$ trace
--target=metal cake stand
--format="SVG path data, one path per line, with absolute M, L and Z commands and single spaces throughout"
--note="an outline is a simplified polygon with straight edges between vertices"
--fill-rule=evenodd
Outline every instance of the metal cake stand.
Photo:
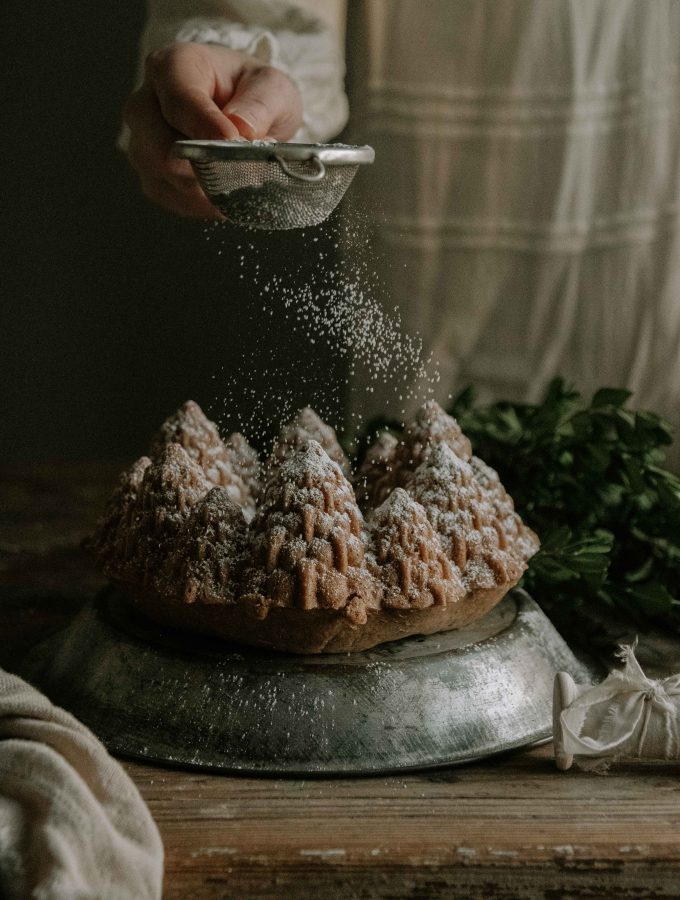
M 355 654 L 297 656 L 235 646 L 160 627 L 140 617 L 119 590 L 107 589 L 63 631 L 37 646 L 26 660 L 22 674 L 88 726 L 113 753 L 159 763 L 245 774 L 315 776 L 383 773 L 462 763 L 547 740 L 551 736 L 553 679 L 557 670 L 567 671 L 579 682 L 592 675 L 575 657 L 536 603 L 523 591 L 515 590 L 484 618 L 461 630 L 425 637 L 411 637 Z

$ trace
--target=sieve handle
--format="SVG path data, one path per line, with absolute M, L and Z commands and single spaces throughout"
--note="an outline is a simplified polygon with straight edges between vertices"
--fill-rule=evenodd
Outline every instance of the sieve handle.
M 310 156 L 310 161 L 314 166 L 317 171 L 311 174 L 295 172 L 289 169 L 285 161 L 278 155 L 274 153 L 273 157 L 287 176 L 303 182 L 314 183 L 323 180 L 326 171 L 323 162 L 315 155 Z

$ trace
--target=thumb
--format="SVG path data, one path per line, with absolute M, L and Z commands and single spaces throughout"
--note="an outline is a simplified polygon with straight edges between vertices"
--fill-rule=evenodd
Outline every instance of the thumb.
M 301 125 L 302 119 L 302 100 L 297 88 L 291 79 L 280 70 L 270 66 L 263 66 L 245 71 L 239 80 L 232 98 L 224 109 L 225 116 L 238 128 L 241 135 L 250 140 L 270 137 L 279 140 L 286 140 L 292 137 Z

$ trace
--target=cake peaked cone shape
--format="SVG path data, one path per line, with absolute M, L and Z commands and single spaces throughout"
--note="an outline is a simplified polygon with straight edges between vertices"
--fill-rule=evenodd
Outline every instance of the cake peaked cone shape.
M 443 550 L 461 574 L 466 588 L 471 591 L 505 586 L 506 590 L 518 581 L 526 566 L 526 561 L 538 548 L 537 538 L 522 522 L 515 512 L 512 502 L 498 481 L 493 481 L 493 470 L 486 467 L 487 486 L 481 484 L 471 463 L 456 455 L 447 443 L 433 445 L 407 483 L 407 490 L 425 511 L 428 519 L 439 536 Z
M 271 607 L 298 607 L 303 610 L 325 609 L 342 612 L 354 624 L 364 624 L 368 606 L 377 607 L 380 588 L 364 566 L 365 547 L 362 540 L 363 522 L 352 488 L 340 469 L 317 441 L 310 440 L 297 449 L 291 448 L 289 454 L 274 471 L 262 498 L 259 512 L 252 524 L 256 564 L 244 575 L 242 600 L 255 606 L 260 617 L 266 617 Z
M 210 485 L 201 468 L 189 456 L 179 444 L 167 444 L 153 462 L 144 456 L 124 475 L 108 506 L 103 519 L 90 543 L 104 572 L 116 580 L 142 585 L 144 589 L 152 589 L 177 541 L 178 536 L 192 508 L 209 491 Z
M 421 406 L 406 427 L 402 436 L 398 439 L 388 433 L 384 433 L 369 450 L 355 478 L 364 509 L 379 506 L 395 487 L 404 487 L 415 470 L 434 446 L 445 444 L 460 458 L 467 460 L 472 456 L 472 449 L 469 441 L 454 418 L 448 415 L 433 399 Z
M 390 432 L 386 431 L 379 435 L 374 444 L 367 450 L 363 461 L 354 479 L 354 485 L 358 501 L 362 509 L 367 509 L 372 506 L 381 504 L 394 488 L 395 480 L 395 469 L 399 444 L 399 439 Z
M 213 485 L 225 488 L 233 501 L 243 508 L 246 517 L 253 517 L 255 506 L 255 499 L 259 490 L 259 461 L 255 451 L 241 434 L 235 432 L 227 441 L 223 442 L 214 423 L 207 418 L 197 403 L 188 401 L 163 423 L 152 445 L 151 456 L 156 455 L 166 445 L 172 443 L 180 444 L 190 457 L 200 466 L 209 482 Z
M 369 451 L 355 483 L 368 515 L 365 522 L 345 471 L 350 467 L 333 431 L 308 408 L 284 428 L 270 459 L 265 483 L 260 482 L 257 456 L 240 434 L 224 441 L 196 404 L 187 403 L 164 424 L 149 457 L 142 457 L 122 478 L 89 545 L 103 571 L 123 587 L 139 608 L 157 622 L 238 642 L 300 653 L 339 652 L 367 649 L 387 640 L 461 627 L 485 614 L 517 583 L 539 541 L 523 523 L 494 470 L 472 455 L 470 444 L 455 421 L 431 401 L 421 408 L 400 438 L 385 433 Z
M 403 489 L 397 488 L 375 512 L 370 523 L 376 556 L 386 590 L 382 603 L 385 608 L 400 609 L 423 609 L 432 606 L 444 607 L 461 599 L 467 593 L 460 573 L 451 563 L 441 548 L 438 537 L 428 520 L 424 508 L 410 497 Z
M 330 458 L 339 465 L 344 475 L 349 475 L 350 469 L 349 461 L 338 441 L 335 430 L 324 422 L 311 408 L 306 407 L 298 411 L 292 421 L 283 426 L 274 447 L 270 461 L 271 466 L 278 465 L 292 454 L 306 446 L 309 441 L 317 441 Z
M 537 552 L 540 543 L 535 533 L 524 524 L 520 516 L 516 513 L 512 497 L 508 494 L 500 480 L 497 472 L 476 456 L 472 456 L 469 461 L 475 478 L 501 526 L 506 538 L 506 549 L 512 554 L 518 556 L 525 562 Z
M 138 566 L 136 555 L 141 505 L 139 498 L 141 486 L 145 471 L 151 466 L 151 458 L 143 456 L 121 475 L 118 484 L 108 501 L 103 515 L 98 522 L 94 533 L 86 541 L 85 546 L 94 556 L 99 566 L 105 574 L 117 580 L 136 577 Z
M 233 502 L 225 488 L 215 487 L 193 506 L 181 529 L 157 579 L 157 590 L 172 601 L 177 597 L 184 603 L 222 604 L 233 603 L 240 573 L 244 563 L 247 546 L 247 526 L 242 509 Z
M 417 410 L 413 420 L 406 426 L 404 462 L 408 462 L 412 466 L 417 466 L 423 459 L 425 454 L 431 447 L 441 444 L 447 445 L 455 454 L 463 459 L 469 459 L 472 454 L 471 444 L 454 418 L 447 414 L 435 400 L 429 400 Z

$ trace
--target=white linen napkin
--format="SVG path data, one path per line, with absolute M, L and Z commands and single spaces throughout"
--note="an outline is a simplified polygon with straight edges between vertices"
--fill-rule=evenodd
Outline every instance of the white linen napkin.
M 561 712 L 562 745 L 565 752 L 580 758 L 580 765 L 587 758 L 643 758 L 661 760 L 680 759 L 680 673 L 660 680 L 648 678 L 636 659 L 633 646 L 623 645 L 620 652 L 624 665 L 623 669 L 613 671 L 600 685 L 577 685 L 577 696 L 571 704 Z
M 21 679 L 0 669 L 0 896 L 11 899 L 36 898 L 40 900 L 149 900 L 161 897 L 163 872 L 163 847 L 158 830 L 142 798 L 129 777 L 88 729 Z

